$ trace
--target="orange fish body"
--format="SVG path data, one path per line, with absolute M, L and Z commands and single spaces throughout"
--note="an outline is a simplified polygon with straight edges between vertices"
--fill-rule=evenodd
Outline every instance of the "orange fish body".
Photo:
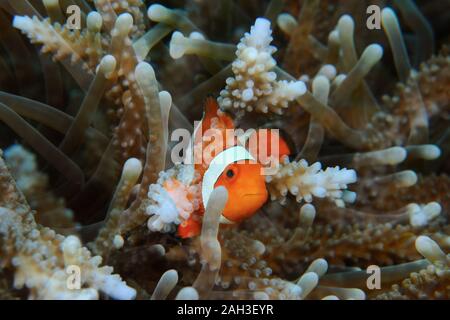
M 203 190 L 207 184 L 210 190 L 219 186 L 224 186 L 228 192 L 228 200 L 222 214 L 221 222 L 236 223 L 248 218 L 258 211 L 268 199 L 268 193 L 265 183 L 265 178 L 262 174 L 264 166 L 253 158 L 258 149 L 248 152 L 242 147 L 237 147 L 237 139 L 227 138 L 221 141 L 215 141 L 221 139 L 210 139 L 205 144 L 205 137 L 209 134 L 208 129 L 214 128 L 224 136 L 227 129 L 234 129 L 234 123 L 230 116 L 219 110 L 216 100 L 212 98 L 208 98 L 205 105 L 205 112 L 200 125 L 202 132 L 194 132 L 194 153 L 205 157 L 205 153 L 209 153 L 209 160 L 196 162 L 194 169 L 202 175 Z M 177 234 L 182 238 L 188 238 L 199 235 L 201 228 L 201 224 L 205 203 L 200 208 L 178 226 Z M 234 151 L 242 156 L 236 161 L 232 161 L 223 168 L 219 166 L 217 172 L 210 173 L 212 164 L 225 153 L 221 151 L 229 152 Z M 266 130 L 263 135 L 259 129 L 256 133 L 258 139 L 263 136 L 267 142 L 266 149 L 269 155 L 271 154 L 270 143 L 272 137 L 276 131 Z M 279 142 L 278 153 L 280 158 L 290 154 L 289 147 L 281 137 L 276 136 Z M 203 147 L 199 152 L 196 147 Z M 203 195 L 205 201 L 205 191 Z

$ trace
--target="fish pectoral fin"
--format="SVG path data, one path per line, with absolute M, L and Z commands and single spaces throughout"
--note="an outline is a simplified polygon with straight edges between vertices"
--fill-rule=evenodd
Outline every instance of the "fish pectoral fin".
M 220 217 L 220 223 L 225 224 L 235 224 L 233 223 L 235 222 L 231 221 L 222 215 Z

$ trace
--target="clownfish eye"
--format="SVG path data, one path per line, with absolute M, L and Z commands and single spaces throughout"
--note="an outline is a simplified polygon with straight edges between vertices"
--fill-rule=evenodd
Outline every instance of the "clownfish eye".
M 234 169 L 228 169 L 226 172 L 226 176 L 229 178 L 233 178 L 235 174 L 236 173 L 232 170 Z

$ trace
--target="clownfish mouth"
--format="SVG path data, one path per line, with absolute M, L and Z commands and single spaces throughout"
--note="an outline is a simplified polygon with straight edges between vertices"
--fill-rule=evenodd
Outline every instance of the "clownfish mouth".
M 242 194 L 236 197 L 236 194 L 233 199 L 233 204 L 230 208 L 226 208 L 222 214 L 221 223 L 231 224 L 239 222 L 251 216 L 259 210 L 263 206 L 267 199 L 267 193 L 261 192 L 257 192 L 255 193 L 248 193 Z

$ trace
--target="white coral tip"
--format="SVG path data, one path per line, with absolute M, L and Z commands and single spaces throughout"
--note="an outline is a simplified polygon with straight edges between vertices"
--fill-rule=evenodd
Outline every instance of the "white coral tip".
M 346 170 L 347 169 L 342 169 L 339 173 L 339 180 L 341 183 L 348 184 L 355 183 L 357 180 L 357 175 L 356 171 L 352 169 Z
M 265 18 L 257 18 L 256 20 L 252 31 L 253 31 L 256 33 L 262 32 L 263 33 L 267 33 L 268 29 L 269 31 L 270 29 L 271 24 L 269 20 Z
M 406 159 L 407 153 L 405 149 L 406 148 L 398 147 L 391 147 L 393 148 L 386 149 L 386 151 L 383 156 L 386 160 L 387 163 L 394 165 L 402 162 Z
M 338 300 L 340 299 L 336 296 L 334 295 L 331 295 L 327 296 L 321 299 L 324 300 Z
M 318 73 L 318 75 L 322 75 L 329 79 L 329 80 L 333 80 L 336 76 L 337 75 L 337 71 L 335 66 L 330 64 L 326 64 L 322 66 Z
M 91 11 L 87 16 L 87 28 L 91 31 L 96 32 L 100 31 L 100 30 L 102 26 L 102 17 L 98 12 L 94 11 Z
M 265 246 L 261 241 L 255 240 L 253 242 L 253 248 L 256 254 L 258 255 L 262 255 L 266 251 L 266 247 Z
M 123 169 L 123 174 L 126 179 L 130 179 L 135 180 L 139 177 L 142 171 L 142 165 L 140 160 L 136 158 L 129 158 L 125 163 Z
M 178 59 L 182 57 L 185 54 L 186 50 L 185 39 L 184 35 L 180 32 L 177 31 L 173 33 L 170 43 L 170 47 L 169 51 L 170 55 L 173 59 Z
M 77 250 L 81 247 L 81 243 L 79 238 L 73 235 L 69 235 L 71 236 L 66 237 L 62 243 L 61 244 L 61 248 L 64 253 L 69 254 L 76 254 Z
M 287 33 L 288 34 L 292 33 L 294 30 L 298 25 L 297 21 L 291 14 L 285 13 L 281 13 L 277 18 L 277 24 L 283 32 Z
M 416 184 L 418 179 L 417 176 L 417 175 L 414 171 L 410 170 L 407 170 L 399 173 L 399 178 L 400 182 L 403 187 L 408 187 L 412 186 Z
M 426 236 L 420 236 L 416 239 L 415 244 L 415 246 L 418 252 L 424 257 L 428 260 L 433 263 L 439 261 L 446 261 L 446 256 L 437 243 L 430 238 Z
M 347 299 L 350 300 L 364 300 L 366 299 L 366 295 L 363 290 L 354 288 L 347 290 Z
M 321 258 L 314 260 L 309 267 L 306 272 L 312 272 L 316 273 L 320 278 L 322 276 L 327 272 L 328 268 L 328 264 L 326 260 Z
M 293 89 L 296 96 L 297 97 L 301 96 L 305 94 L 307 90 L 305 83 L 302 81 L 294 81 L 291 88 Z
M 162 5 L 160 4 L 152 4 L 148 9 L 147 14 L 150 20 L 157 22 L 160 22 L 165 20 L 170 17 L 170 10 Z
M 110 55 L 105 55 L 101 60 L 99 66 L 99 70 L 104 74 L 106 78 L 110 78 L 116 67 L 117 62 L 114 56 Z
M 383 55 L 383 48 L 381 45 L 377 44 L 370 44 L 365 50 L 363 54 L 367 52 L 367 53 L 370 57 L 370 60 L 377 62 L 377 61 L 381 60 L 381 59 Z
M 301 207 L 300 212 L 300 224 L 303 226 L 311 226 L 315 218 L 316 212 L 315 207 L 311 204 L 305 204 Z
M 158 255 L 163 256 L 166 254 L 165 248 L 161 244 L 157 244 L 152 246 L 152 249 L 155 250 Z
M 248 47 L 244 49 L 242 53 L 242 59 L 243 59 L 248 62 L 252 62 L 256 60 L 258 56 L 258 52 L 255 48 L 251 47 Z
M 196 289 L 192 287 L 183 287 L 178 293 L 176 297 L 176 300 L 197 300 L 199 299 L 199 295 Z
M 381 13 L 382 15 L 382 22 L 389 22 L 393 21 L 397 19 L 395 12 L 389 7 L 387 7 L 383 9 Z
M 254 26 L 251 27 L 250 36 L 248 39 L 250 45 L 259 49 L 266 47 L 268 43 L 271 39 L 270 34 L 271 36 L 271 27 L 270 29 L 271 24 L 270 21 L 264 18 L 257 18 L 255 22 Z
M 32 19 L 26 16 L 14 16 L 13 23 L 13 25 L 14 27 L 23 31 L 28 31 L 33 29 L 33 23 Z
M 245 89 L 242 93 L 242 100 L 247 102 L 248 101 L 252 100 L 252 99 L 254 95 L 253 90 L 252 88 L 249 88 Z
M 330 89 L 330 83 L 328 77 L 324 75 L 319 75 L 314 78 L 312 85 L 312 90 L 314 95 L 320 97 L 325 96 L 323 97 L 328 97 Z
M 195 31 L 191 33 L 190 33 L 189 37 L 190 39 L 199 40 L 205 40 L 205 36 L 202 33 Z
M 354 21 L 352 17 L 350 15 L 346 14 L 339 19 L 338 24 L 338 29 L 340 30 L 344 30 L 350 33 L 353 33 L 354 27 Z
M 118 249 L 122 248 L 124 244 L 124 240 L 122 236 L 120 235 L 116 235 L 113 240 L 113 244 L 116 249 Z
M 410 224 L 414 227 L 422 227 L 427 225 L 431 221 L 436 218 L 440 214 L 442 209 L 439 203 L 435 202 L 431 202 L 426 205 L 422 207 L 416 204 L 411 204 L 407 206 L 407 211 L 409 214 Z
M 330 33 L 328 38 L 329 42 L 331 42 L 338 43 L 339 41 L 339 34 L 338 30 L 334 30 L 331 32 Z
M 159 93 L 159 97 L 162 111 L 163 110 L 170 108 L 172 104 L 172 98 L 171 94 L 167 91 L 162 91 L 160 92 Z
M 354 203 L 356 201 L 357 195 L 356 193 L 351 191 L 345 190 L 343 193 L 342 200 L 347 203 Z
M 439 158 L 441 154 L 441 151 L 439 147 L 435 145 L 424 145 L 423 147 L 422 158 L 426 160 L 433 160 Z
M 345 80 L 347 76 L 344 74 L 339 74 L 333 81 L 333 85 L 337 87 L 341 85 L 344 80 Z
M 298 280 L 297 285 L 301 287 L 302 291 L 302 298 L 304 298 L 317 286 L 319 279 L 318 275 L 314 272 L 307 272 Z
M 43 3 L 45 7 L 51 7 L 58 6 L 59 2 L 58 0 L 43 0 Z
M 135 74 L 136 78 L 139 83 L 148 83 L 154 79 L 155 77 L 155 73 L 153 68 L 149 63 L 142 61 L 136 66 L 135 70 Z
M 423 209 L 423 210 L 426 214 L 428 217 L 432 219 L 436 217 L 441 213 L 442 209 L 441 205 L 439 203 L 435 202 L 429 202 Z
M 269 300 L 270 298 L 268 294 L 264 292 L 255 292 L 253 296 L 254 300 Z
M 127 13 L 121 13 L 116 20 L 115 24 L 115 28 L 122 34 L 128 34 L 133 26 L 133 17 L 131 14 Z
M 119 300 L 131 300 L 135 299 L 136 295 L 136 290 L 126 285 L 127 284 L 120 279 L 117 279 L 109 277 L 105 282 L 105 284 L 103 288 L 102 289 L 109 295 L 113 298 Z

